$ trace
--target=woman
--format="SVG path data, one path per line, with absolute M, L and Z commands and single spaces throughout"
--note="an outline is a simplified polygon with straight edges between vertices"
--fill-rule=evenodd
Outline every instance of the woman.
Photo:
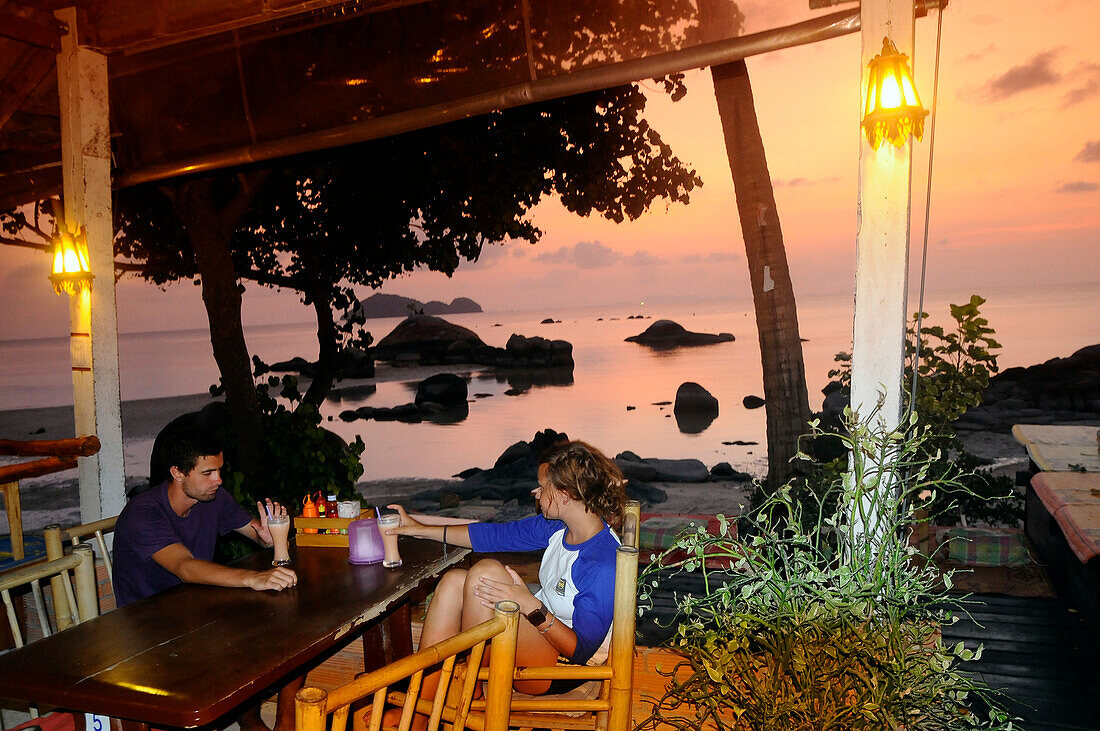
M 610 638 L 618 538 L 612 529 L 621 525 L 625 495 L 623 475 L 614 462 L 587 443 L 572 441 L 552 446 L 540 459 L 537 488 L 533 489 L 541 514 L 504 524 L 476 523 L 457 525 L 426 525 L 410 518 L 400 505 L 401 525 L 389 533 L 437 540 L 483 552 L 544 550 L 539 573 L 541 588 L 533 594 L 515 570 L 492 558 L 481 559 L 470 569 L 453 569 L 442 577 L 426 614 L 420 647 L 428 647 L 492 617 L 494 604 L 507 599 L 517 603 L 526 620 L 519 623 L 516 666 L 553 666 L 560 655 L 575 664 L 597 664 L 606 659 Z M 530 695 L 569 690 L 548 680 L 517 681 L 515 688 Z M 438 675 L 425 678 L 421 697 L 432 697 L 438 682 Z

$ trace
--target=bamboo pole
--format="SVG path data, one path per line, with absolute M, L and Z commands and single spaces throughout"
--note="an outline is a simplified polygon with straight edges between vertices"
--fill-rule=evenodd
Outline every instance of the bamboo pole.
M 489 675 L 486 692 L 486 716 L 485 731 L 507 731 L 510 707 L 518 630 L 519 607 L 515 602 L 504 601 L 496 603 L 495 612 L 496 619 L 505 623 L 505 630 L 494 637 L 491 644 Z
M 295 723 L 296 731 L 325 731 L 326 726 L 325 721 L 328 695 L 325 690 L 313 687 L 305 687 L 296 692 L 295 703 Z
M 613 622 L 610 654 L 612 670 L 609 693 L 610 711 L 607 722 L 608 731 L 627 731 L 631 725 L 636 609 L 638 557 L 638 547 L 625 545 L 618 548 L 617 557 L 614 605 L 615 611 Z
M 77 606 L 79 610 L 80 621 L 86 621 L 98 615 L 98 601 L 97 584 L 95 568 L 95 555 L 90 545 L 82 544 L 74 548 L 73 554 L 79 557 L 80 561 L 74 570 L 74 576 Z
M 67 628 L 79 622 L 79 618 L 74 616 L 77 607 L 68 605 L 63 582 L 60 576 L 56 576 L 50 580 L 54 606 L 55 622 L 59 631 Z M 51 561 L 64 557 L 64 549 L 60 534 L 60 526 L 56 524 L 44 526 L 43 530 L 47 559 Z

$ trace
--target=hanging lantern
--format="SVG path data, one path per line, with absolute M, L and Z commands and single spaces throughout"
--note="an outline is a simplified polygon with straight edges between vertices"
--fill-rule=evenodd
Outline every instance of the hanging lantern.
M 913 82 L 907 55 L 899 53 L 896 47 L 888 38 L 884 38 L 882 52 L 870 61 L 865 109 L 861 123 L 871 148 L 877 150 L 884 139 L 900 149 L 912 133 L 919 141 L 923 136 L 924 120 L 928 113 L 922 106 Z
M 85 230 L 82 225 L 76 234 L 60 231 L 54 236 L 53 253 L 54 260 L 53 271 L 49 278 L 57 294 L 67 293 L 73 295 L 90 290 L 93 277 L 89 265 Z

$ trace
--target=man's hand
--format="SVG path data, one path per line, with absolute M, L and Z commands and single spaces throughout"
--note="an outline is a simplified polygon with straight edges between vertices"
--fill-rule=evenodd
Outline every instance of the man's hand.
M 276 567 L 269 570 L 255 573 L 245 581 L 245 585 L 256 591 L 271 590 L 278 591 L 295 586 L 297 582 L 297 574 L 292 570 L 285 567 Z
M 263 543 L 266 547 L 271 547 L 273 542 L 268 525 L 268 510 L 273 515 L 286 515 L 287 511 L 284 506 L 267 498 L 265 502 L 257 502 L 259 517 L 258 521 L 254 521 L 250 524 L 255 531 L 257 539 Z

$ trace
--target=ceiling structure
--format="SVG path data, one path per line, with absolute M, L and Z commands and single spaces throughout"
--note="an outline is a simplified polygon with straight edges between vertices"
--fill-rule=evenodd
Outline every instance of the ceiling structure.
M 115 185 L 125 186 L 376 138 L 493 110 L 648 78 L 855 31 L 859 29 L 858 10 L 816 9 L 833 0 L 791 0 L 751 4 L 758 11 L 744 11 L 728 0 L 55 0 L 0 0 L 0 211 L 58 194 L 62 184 L 56 61 L 64 29 L 52 11 L 76 4 L 80 42 L 107 55 Z

